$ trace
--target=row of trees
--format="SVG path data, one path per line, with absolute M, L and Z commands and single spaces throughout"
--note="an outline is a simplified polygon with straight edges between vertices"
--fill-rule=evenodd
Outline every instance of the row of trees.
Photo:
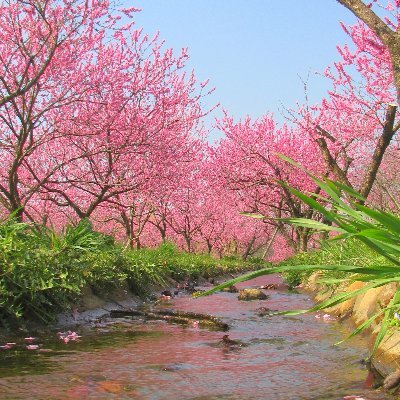
M 396 47 L 388 35 L 397 35 L 400 4 L 389 2 L 382 11 L 387 19 L 381 19 L 361 1 L 342 1 L 347 7 L 367 7 L 367 16 L 379 19 L 391 32 L 360 22 L 351 27 L 344 27 L 352 44 L 338 47 L 340 59 L 325 71 L 326 78 L 332 81 L 332 89 L 319 105 L 303 104 L 287 112 L 288 123 L 278 127 L 269 113 L 257 121 L 249 117 L 235 122 L 228 112 L 216 124 L 226 137 L 213 147 L 207 143 L 202 117 L 211 111 L 204 108 L 201 100 L 212 91 L 206 82 L 199 83 L 185 67 L 188 55 L 184 48 L 177 54 L 156 36 L 151 38 L 133 24 L 134 9 L 115 9 L 104 0 L 4 0 L 0 4 L 0 126 L 0 211 L 3 216 L 13 214 L 16 218 L 51 225 L 59 229 L 69 222 L 90 218 L 96 228 L 112 234 L 132 247 L 155 245 L 165 240 L 172 240 L 189 251 L 206 251 L 220 255 L 237 253 L 245 257 L 256 254 L 271 258 L 284 257 L 292 251 L 304 250 L 315 244 L 312 232 L 306 228 L 285 226 L 277 217 L 295 217 L 320 218 L 318 213 L 300 203 L 280 181 L 318 196 L 320 190 L 306 175 L 284 162 L 276 153 L 285 154 L 315 173 L 331 177 L 357 189 L 370 201 L 389 207 L 397 206 L 396 166 L 398 161 L 396 133 L 400 127 L 397 116 L 395 75 Z M 255 212 L 271 217 L 268 221 L 246 218 L 240 212 Z

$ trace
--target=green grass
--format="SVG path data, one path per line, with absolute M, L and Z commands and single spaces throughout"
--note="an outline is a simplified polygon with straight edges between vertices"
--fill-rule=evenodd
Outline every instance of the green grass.
M 331 241 L 327 240 L 321 243 L 320 248 L 297 254 L 280 264 L 281 265 L 302 265 L 306 264 L 317 265 L 336 265 L 341 264 L 359 266 L 357 267 L 370 266 L 381 264 L 392 264 L 386 261 L 384 257 L 378 254 L 365 244 L 351 237 L 348 241 Z M 350 273 L 345 271 L 337 270 L 328 270 L 330 271 L 321 270 L 321 281 L 327 285 L 335 286 L 347 280 L 353 280 L 364 277 L 364 275 Z M 299 271 L 291 270 L 283 273 L 283 277 L 290 287 L 294 287 L 305 281 L 314 272 L 313 270 L 305 271 Z
M 166 274 L 176 280 L 181 281 L 187 279 L 194 280 L 200 277 L 208 278 L 227 273 L 233 273 L 242 271 L 259 265 L 257 259 L 254 263 L 253 261 L 245 262 L 238 258 L 228 258 L 217 259 L 206 254 L 188 253 L 179 251 L 174 244 L 167 242 L 154 249 L 142 249 L 130 252 L 136 263 L 143 265 L 151 265 L 161 272 Z
M 179 281 L 196 279 L 202 276 L 206 278 L 221 274 L 238 272 L 252 268 L 254 264 L 236 259 L 218 260 L 207 255 L 183 253 L 170 243 L 166 243 L 155 249 L 127 250 L 112 238 L 94 231 L 86 219 L 75 226 L 67 226 L 60 235 L 47 228 L 18 222 L 12 219 L 0 223 L 0 326 L 10 326 L 21 323 L 29 319 L 39 320 L 45 323 L 52 322 L 57 312 L 65 310 L 78 301 L 83 287 L 90 286 L 97 294 L 103 294 L 114 288 L 129 285 L 130 289 L 141 296 L 147 295 L 154 284 L 164 285 L 169 278 Z

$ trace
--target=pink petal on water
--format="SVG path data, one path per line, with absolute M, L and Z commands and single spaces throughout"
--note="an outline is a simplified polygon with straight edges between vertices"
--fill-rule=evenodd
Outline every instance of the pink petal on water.
M 336 319 L 336 318 L 328 314 L 324 314 L 322 318 L 325 321 L 335 321 Z

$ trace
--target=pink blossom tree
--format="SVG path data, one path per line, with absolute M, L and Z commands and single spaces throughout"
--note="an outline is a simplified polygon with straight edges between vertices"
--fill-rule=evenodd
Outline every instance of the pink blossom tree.
M 131 30 L 132 24 L 119 28 L 116 23 L 119 15 L 111 13 L 109 6 L 103 2 L 94 2 L 90 7 L 83 2 L 67 2 L 63 5 L 47 0 L 45 9 L 33 2 L 18 2 L 19 7 L 3 6 L 2 13 L 14 12 L 14 26 L 3 46 L 10 55 L 4 62 L 6 73 L 3 80 L 5 101 L 0 111 L 2 134 L 0 140 L 3 169 L 0 178 L 0 202 L 7 211 L 17 213 L 18 217 L 30 216 L 29 203 L 35 204 L 36 211 L 40 203 L 53 202 L 56 208 L 68 208 L 78 218 L 88 218 L 104 202 L 117 203 L 123 194 L 139 191 L 144 182 L 152 177 L 155 165 L 162 169 L 160 161 L 171 164 L 172 150 L 178 157 L 191 130 L 203 114 L 199 99 L 207 94 L 206 83 L 198 85 L 193 74 L 183 72 L 188 55 L 185 49 L 176 57 L 171 49 L 164 49 L 164 44 L 157 36 L 150 38 L 140 30 Z M 48 45 L 53 42 L 52 35 L 58 30 L 63 38 L 50 56 Z M 37 61 L 27 61 L 26 72 L 22 63 L 13 59 L 15 53 L 23 59 L 28 51 Z M 27 79 L 16 88 L 10 88 L 24 73 Z M 124 13 L 130 16 L 134 9 L 124 9 Z M 44 65 L 43 71 L 35 71 L 38 64 Z M 45 36 L 47 44 L 40 48 Z M 16 62 L 19 69 L 11 68 Z M 171 152 L 167 158 L 166 148 Z
M 343 28 L 351 38 L 354 50 L 347 45 L 338 48 L 341 59 L 325 71 L 325 76 L 332 81 L 332 88 L 321 104 L 309 107 L 305 106 L 299 108 L 298 113 L 301 117 L 294 120 L 301 130 L 315 140 L 330 174 L 343 183 L 358 190 L 366 199 L 371 192 L 386 151 L 392 144 L 400 125 L 396 116 L 397 106 L 393 103 L 396 99 L 396 90 L 390 65 L 390 55 L 388 50 L 365 24 L 360 22 L 353 26 Z
M 303 217 L 314 216 L 314 211 L 301 204 L 285 186 L 281 186 L 278 181 L 285 182 L 298 189 L 318 193 L 320 189 L 314 186 L 306 175 L 294 169 L 278 157 L 277 153 L 282 153 L 307 166 L 313 171 L 324 173 L 321 169 L 315 142 L 293 129 L 287 127 L 277 128 L 271 116 L 267 115 L 258 121 L 253 121 L 248 117 L 243 121 L 236 123 L 227 115 L 219 124 L 220 128 L 226 135 L 216 150 L 216 156 L 220 171 L 220 177 L 224 182 L 225 187 L 236 192 L 241 205 L 241 211 L 261 214 L 273 218 L 279 218 L 291 216 Z M 306 250 L 311 231 L 305 228 L 288 228 L 279 220 L 270 219 L 265 221 L 279 228 L 280 234 L 284 235 L 290 246 L 298 250 Z
M 26 206 L 55 173 L 70 161 L 63 156 L 62 146 L 65 146 L 65 133 L 59 130 L 65 121 L 66 107 L 82 102 L 82 96 L 90 89 L 93 82 L 89 79 L 96 56 L 109 29 L 120 31 L 126 28 L 116 28 L 117 15 L 111 14 L 108 5 L 102 1 L 84 2 L 72 0 L 61 3 L 55 0 L 36 1 L 29 0 L 4 3 L 0 6 L 0 19 L 4 27 L 0 34 L 1 49 L 0 68 L 0 160 L 2 167 L 0 178 L 0 203 L 7 212 L 13 212 L 21 219 L 23 215 L 30 216 Z M 48 149 L 59 149 L 55 157 L 49 156 Z M 129 16 L 134 9 L 122 10 Z

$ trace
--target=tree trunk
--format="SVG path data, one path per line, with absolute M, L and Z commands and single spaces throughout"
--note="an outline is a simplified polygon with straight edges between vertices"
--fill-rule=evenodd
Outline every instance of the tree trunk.
M 191 242 L 191 238 L 187 235 L 184 235 L 185 240 L 187 248 L 187 250 L 190 254 L 192 251 Z
M 397 109 L 397 105 L 389 104 L 386 115 L 386 119 L 384 125 L 383 133 L 379 139 L 373 154 L 371 162 L 368 167 L 359 191 L 362 196 L 366 199 L 368 196 L 376 179 L 377 173 L 382 161 L 384 154 L 392 139 L 395 134 L 394 123 Z
M 213 245 L 212 247 L 212 245 L 210 241 L 211 240 L 206 240 L 208 255 L 211 255 Z
M 279 228 L 280 227 L 276 227 L 274 232 L 263 254 L 262 259 L 266 259 L 265 258 L 268 254 L 272 246 L 274 240 L 278 232 Z
M 246 247 L 245 253 L 243 254 L 242 258 L 245 262 L 246 261 L 250 254 L 256 239 L 254 235 L 253 236 L 251 240 Z
M 299 244 L 299 248 L 300 252 L 305 252 L 309 249 L 308 248 L 309 235 L 305 233 L 302 233 L 300 237 Z
M 386 114 L 385 122 L 383 127 L 383 131 L 376 145 L 371 161 L 366 169 L 363 180 L 360 187 L 359 192 L 366 200 L 371 191 L 384 155 L 397 130 L 394 126 L 397 109 L 397 105 L 389 104 Z M 335 177 L 339 181 L 352 189 L 353 187 L 347 176 L 347 172 L 348 168 L 343 169 L 339 167 L 336 161 L 331 154 L 326 141 L 322 136 L 316 140 L 324 159 L 328 169 Z M 317 133 L 322 134 L 322 132 L 328 133 L 321 128 L 317 126 Z
M 326 164 L 329 170 L 335 175 L 336 179 L 342 183 L 347 186 L 352 187 L 352 186 L 343 170 L 339 167 L 336 161 L 332 156 L 329 150 L 325 139 L 321 137 L 317 139 L 316 140 Z

